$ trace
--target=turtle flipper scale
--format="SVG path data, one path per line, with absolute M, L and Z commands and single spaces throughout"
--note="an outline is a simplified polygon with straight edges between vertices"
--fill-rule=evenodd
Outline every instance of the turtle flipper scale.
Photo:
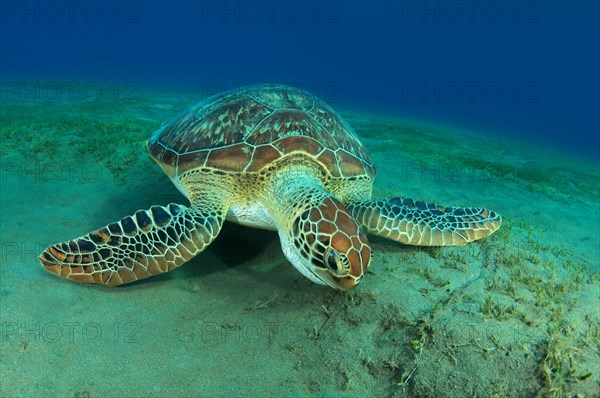
M 173 270 L 191 259 L 207 247 L 218 234 L 222 226 L 225 212 L 209 211 L 172 204 L 166 206 L 153 206 L 148 210 L 140 210 L 133 215 L 76 239 L 70 241 L 49 246 L 39 257 L 44 268 L 50 272 L 77 282 L 104 284 L 114 286 L 128 283 Z
M 373 200 L 366 200 L 351 204 L 348 208 L 354 217 L 366 231 L 379 236 L 397 241 L 404 244 L 424 246 L 459 246 L 485 237 L 491 234 L 499 228 L 502 222 L 501 216 L 495 212 L 484 208 L 473 208 L 445 207 L 434 204 L 402 198 Z

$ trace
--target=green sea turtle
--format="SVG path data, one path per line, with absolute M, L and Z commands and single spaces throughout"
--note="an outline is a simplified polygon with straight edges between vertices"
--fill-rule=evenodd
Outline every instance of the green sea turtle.
M 329 106 L 301 90 L 276 84 L 250 86 L 212 97 L 176 117 L 153 133 L 147 144 L 150 154 L 182 193 L 189 199 L 190 205 L 171 204 L 138 211 L 134 214 L 74 240 L 49 246 L 40 256 L 41 263 L 49 272 L 80 282 L 120 285 L 173 270 L 202 252 L 217 236 L 225 220 L 258 228 L 277 230 L 285 256 L 304 275 L 314 282 L 345 290 L 355 287 L 364 276 L 371 259 L 371 250 L 366 234 L 370 233 L 410 245 L 439 246 L 462 245 L 493 233 L 501 224 L 501 216 L 484 208 L 445 207 L 404 198 L 371 199 L 372 186 L 376 171 L 370 156 L 352 128 Z

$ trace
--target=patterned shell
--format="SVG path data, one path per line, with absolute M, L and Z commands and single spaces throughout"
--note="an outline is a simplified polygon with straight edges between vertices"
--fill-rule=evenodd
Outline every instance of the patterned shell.
M 348 177 L 360 175 L 374 176 L 375 168 L 366 148 L 362 145 L 353 129 L 327 105 L 303 90 L 281 85 L 268 84 L 249 86 L 212 97 L 179 115 L 155 132 L 147 143 L 150 154 L 172 179 L 192 169 L 207 167 L 239 172 L 254 172 L 287 155 L 299 153 L 309 156 L 322 165 L 335 177 Z

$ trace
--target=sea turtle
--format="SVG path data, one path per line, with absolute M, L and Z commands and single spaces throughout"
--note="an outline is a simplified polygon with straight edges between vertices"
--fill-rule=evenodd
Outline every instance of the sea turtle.
M 41 263 L 49 272 L 80 282 L 120 285 L 173 270 L 202 252 L 217 236 L 225 220 L 258 228 L 277 230 L 285 257 L 304 275 L 314 282 L 345 290 L 355 287 L 364 276 L 371 259 L 371 249 L 366 234 L 370 233 L 410 245 L 437 246 L 462 245 L 493 233 L 502 224 L 500 215 L 484 208 L 445 207 L 404 198 L 371 200 L 372 186 L 376 171 L 370 156 L 352 128 L 329 106 L 302 90 L 278 84 L 249 86 L 211 97 L 162 125 L 146 142 L 150 154 L 190 202 L 189 207 L 178 204 L 150 207 L 77 239 L 49 246 L 40 256 Z

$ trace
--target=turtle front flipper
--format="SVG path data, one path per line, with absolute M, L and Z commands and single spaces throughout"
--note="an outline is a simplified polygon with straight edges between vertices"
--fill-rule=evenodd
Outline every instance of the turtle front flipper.
M 172 204 L 166 206 L 154 206 L 147 210 L 140 210 L 131 216 L 74 240 L 50 246 L 38 257 L 48 272 L 79 282 L 104 284 L 113 286 L 128 283 L 173 270 L 191 259 L 207 247 L 215 238 L 222 227 L 225 211 L 209 211 Z
M 367 232 L 406 244 L 424 246 L 457 246 L 486 237 L 494 232 L 500 227 L 502 220 L 499 214 L 484 208 L 473 208 L 445 207 L 410 199 L 395 198 L 372 201 L 368 200 L 350 204 L 348 208 L 353 216 Z

